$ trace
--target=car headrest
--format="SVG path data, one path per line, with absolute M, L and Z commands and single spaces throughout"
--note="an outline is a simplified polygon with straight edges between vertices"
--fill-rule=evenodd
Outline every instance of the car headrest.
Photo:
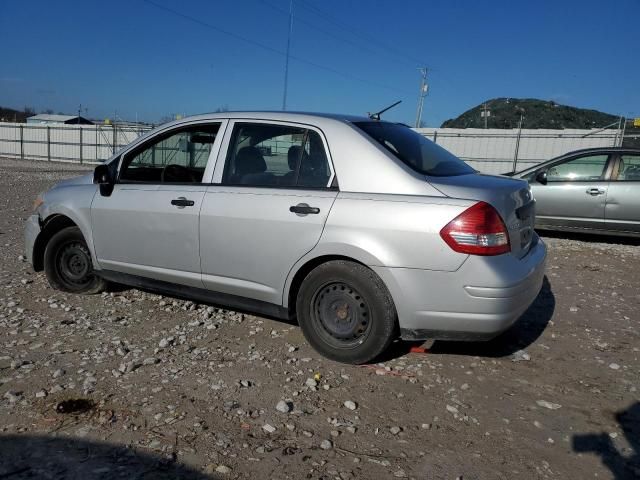
M 326 164 L 326 157 L 321 153 L 316 152 L 309 155 L 309 164 L 312 169 L 316 170 L 320 170 L 324 171 L 324 168 Z
M 301 146 L 297 145 L 292 145 L 288 150 L 288 165 L 290 170 L 295 170 L 302 148 Z
M 252 146 L 248 146 L 240 149 L 236 154 L 235 169 L 235 173 L 239 175 L 243 175 L 257 173 L 263 173 L 266 171 L 267 167 L 266 163 L 259 149 Z

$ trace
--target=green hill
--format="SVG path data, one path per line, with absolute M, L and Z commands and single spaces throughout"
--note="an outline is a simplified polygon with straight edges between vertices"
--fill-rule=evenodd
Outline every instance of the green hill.
M 523 128 L 534 129 L 538 128 L 557 129 L 570 129 L 601 128 L 618 121 L 618 116 L 613 115 L 594 110 L 572 107 L 558 104 L 554 102 L 535 99 L 498 98 L 486 101 L 486 108 L 490 113 L 487 119 L 487 128 L 498 128 L 502 129 L 517 128 L 521 112 L 524 112 Z M 442 128 L 485 128 L 485 118 L 481 115 L 484 108 L 484 103 L 465 112 L 456 118 L 447 120 L 442 124 Z

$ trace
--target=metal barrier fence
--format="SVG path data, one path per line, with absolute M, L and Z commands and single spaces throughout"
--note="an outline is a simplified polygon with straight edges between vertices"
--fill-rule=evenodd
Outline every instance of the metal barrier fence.
M 511 130 L 499 129 L 437 129 L 421 128 L 416 131 L 447 149 L 483 173 L 503 173 L 513 171 L 520 171 L 550 159 L 575 150 L 596 147 L 622 146 L 637 140 L 638 134 L 625 134 L 618 130 L 603 130 L 599 129 L 585 130 L 570 129 L 560 130 L 534 129 Z
M 14 123 L 0 123 L 0 155 L 11 158 L 82 163 L 99 163 L 109 158 L 114 153 L 146 132 L 150 128 L 112 125 L 37 125 Z
M 526 168 L 571 151 L 591 147 L 606 147 L 640 143 L 640 134 L 614 130 L 552 130 L 449 129 L 421 128 L 415 130 L 447 149 L 483 173 L 502 173 Z M 109 158 L 117 151 L 148 131 L 150 127 L 138 127 L 115 125 L 39 125 L 12 123 L 0 123 L 0 157 L 83 163 L 99 163 Z M 273 148 L 278 149 L 277 143 Z

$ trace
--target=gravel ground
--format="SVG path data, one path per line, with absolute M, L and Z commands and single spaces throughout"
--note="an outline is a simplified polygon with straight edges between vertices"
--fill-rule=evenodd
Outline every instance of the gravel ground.
M 549 250 L 547 277 L 539 298 L 512 330 L 491 342 L 478 344 L 435 342 L 426 353 L 409 353 L 410 344 L 396 343 L 383 363 L 358 367 L 339 364 L 321 358 L 307 345 L 298 326 L 132 289 L 115 289 L 107 294 L 86 297 L 62 294 L 49 288 L 44 275 L 34 273 L 22 259 L 22 228 L 36 194 L 61 179 L 83 172 L 79 166 L 0 160 L 0 246 L 0 478 L 298 478 L 535 479 L 637 478 L 640 473 L 640 341 L 640 249 L 638 242 L 584 237 L 545 237 Z

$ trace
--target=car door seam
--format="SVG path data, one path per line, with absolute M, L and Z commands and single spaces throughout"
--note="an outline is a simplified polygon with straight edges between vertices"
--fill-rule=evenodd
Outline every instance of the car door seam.
M 285 306 L 285 296 L 287 296 L 286 286 L 288 282 L 294 268 L 302 259 L 315 249 L 320 242 L 325 231 L 327 222 L 332 210 L 333 206 L 341 192 L 336 192 L 336 194 L 333 198 L 331 204 L 328 209 L 325 219 L 322 225 L 321 231 L 316 242 L 311 248 L 300 256 L 291 266 L 285 278 L 284 286 L 282 284 L 282 289 L 281 306 Z

